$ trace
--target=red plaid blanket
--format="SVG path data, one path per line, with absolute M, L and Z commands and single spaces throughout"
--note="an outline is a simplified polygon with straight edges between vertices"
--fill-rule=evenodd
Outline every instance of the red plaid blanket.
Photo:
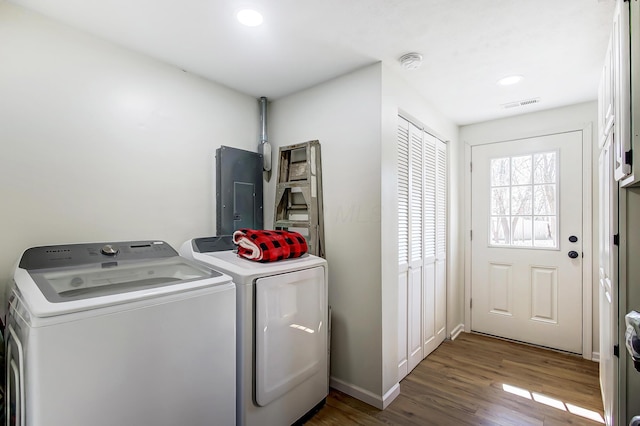
M 234 243 L 238 245 L 238 255 L 251 260 L 262 262 L 272 262 L 290 258 L 300 257 L 308 251 L 308 246 L 304 236 L 296 232 L 277 230 L 255 230 L 242 228 L 234 232 L 233 239 Z

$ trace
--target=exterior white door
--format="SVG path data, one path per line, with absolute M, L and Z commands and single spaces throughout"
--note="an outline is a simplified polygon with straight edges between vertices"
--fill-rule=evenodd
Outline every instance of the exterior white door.
M 471 330 L 506 338 L 576 353 L 582 353 L 582 150 L 582 131 L 577 131 L 472 147 L 472 227 Z

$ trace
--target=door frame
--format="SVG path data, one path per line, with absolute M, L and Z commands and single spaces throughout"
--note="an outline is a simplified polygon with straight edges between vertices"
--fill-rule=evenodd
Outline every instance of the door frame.
M 577 131 L 582 131 L 583 164 L 582 169 L 582 187 L 583 191 L 582 200 L 583 222 L 582 227 L 583 251 L 582 274 L 583 279 L 582 294 L 582 357 L 591 360 L 598 360 L 593 351 L 593 293 L 594 289 L 593 278 L 593 202 L 593 186 L 592 159 L 593 153 L 592 124 L 588 123 L 582 128 L 566 128 L 543 132 L 537 132 L 503 140 L 496 140 L 471 144 L 465 141 L 464 164 L 464 276 L 464 332 L 471 332 L 471 259 L 472 255 L 471 244 L 471 225 L 472 213 L 471 190 L 471 162 L 472 146 L 476 146 L 552 135 Z

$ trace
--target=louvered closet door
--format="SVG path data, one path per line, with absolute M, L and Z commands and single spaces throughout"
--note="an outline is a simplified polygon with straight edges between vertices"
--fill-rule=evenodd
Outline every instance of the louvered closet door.
M 398 181 L 397 185 L 398 199 L 398 270 L 399 274 L 398 281 L 398 322 L 399 326 L 398 333 L 398 382 L 408 374 L 408 288 L 409 234 L 409 123 L 399 116 L 398 125 Z
M 422 214 L 423 192 L 423 131 L 399 116 L 398 137 L 398 250 L 399 269 L 398 290 L 399 310 L 398 371 L 398 380 L 402 379 L 423 359 L 422 344 L 422 298 L 423 274 L 422 261 L 423 251 L 422 247 L 423 219 Z
M 399 116 L 398 139 L 398 249 L 399 273 L 398 289 L 399 305 L 398 378 L 401 379 L 444 340 L 446 327 L 446 241 L 447 169 L 446 144 Z
M 446 144 L 429 134 L 425 133 L 425 153 L 424 218 L 425 228 L 423 270 L 424 268 L 423 307 L 423 356 L 425 357 L 438 347 L 444 340 L 446 332 L 446 237 L 447 173 Z
M 422 331 L 421 322 L 422 316 L 423 264 L 423 174 L 424 170 L 423 153 L 423 131 L 409 123 L 409 149 L 410 153 L 409 164 L 409 247 L 408 318 L 408 343 L 409 347 L 408 354 L 408 368 L 410 372 L 423 359 L 422 342 Z
M 423 278 L 424 282 L 423 301 L 423 352 L 425 356 L 434 350 L 437 345 L 435 340 L 436 336 L 436 326 L 435 322 L 436 300 L 435 296 L 436 288 L 435 274 L 436 248 L 436 231 L 437 199 L 436 195 L 437 183 L 436 150 L 436 138 L 426 133 L 425 142 L 425 154 L 424 158 L 425 168 L 424 191 L 424 220 L 425 224 L 424 235 L 425 248 L 423 262 L 424 273 Z
M 447 158 L 447 146 L 445 142 L 437 140 L 436 145 L 437 156 L 436 161 L 436 230 L 435 285 L 435 331 L 436 335 L 435 340 L 437 343 L 433 349 L 445 340 L 446 333 L 446 283 L 447 237 L 447 222 L 448 212 L 447 208 L 448 198 L 447 193 L 448 181 Z

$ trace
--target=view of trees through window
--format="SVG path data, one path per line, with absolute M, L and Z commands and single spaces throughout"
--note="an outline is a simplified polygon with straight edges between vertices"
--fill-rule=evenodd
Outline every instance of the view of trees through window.
M 557 189 L 557 152 L 544 152 L 526 155 L 491 159 L 491 192 L 489 245 L 496 246 L 557 248 L 558 220 Z

